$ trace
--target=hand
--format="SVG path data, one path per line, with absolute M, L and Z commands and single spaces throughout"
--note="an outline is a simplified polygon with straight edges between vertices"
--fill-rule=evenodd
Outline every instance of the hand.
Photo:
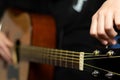
M 106 0 L 103 4 L 94 15 L 93 14 L 92 21 L 90 30 L 90 34 L 94 37 L 98 39 L 100 42 L 101 40 L 101 43 L 105 45 L 112 44 L 116 44 L 116 40 L 115 42 L 114 38 L 117 34 L 117 33 L 114 28 L 115 27 L 113 27 L 115 23 L 117 29 L 120 30 L 120 0 Z
M 11 41 L 9 40 L 8 39 L 4 34 L 3 32 L 0 32 L 0 54 L 1 58 L 5 60 L 7 63 L 11 63 L 12 61 L 10 50 L 11 47 L 13 47 L 13 45 Z

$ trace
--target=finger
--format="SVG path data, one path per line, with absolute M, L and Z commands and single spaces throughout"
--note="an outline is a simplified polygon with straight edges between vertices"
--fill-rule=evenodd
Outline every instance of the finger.
M 104 45 L 111 45 L 112 44 L 113 45 L 117 43 L 115 39 L 111 39 L 107 40 L 101 38 L 97 36 L 96 36 L 99 41 Z
M 97 25 L 98 17 L 97 13 L 92 17 L 92 21 L 90 29 L 90 35 L 94 37 L 99 40 L 102 44 L 106 45 L 107 43 L 107 41 L 98 37 L 97 32 L 98 34 L 97 30 L 98 32 L 97 28 L 98 26 Z
M 120 12 L 116 12 L 114 16 L 115 17 L 114 21 L 115 19 L 115 25 L 116 25 L 118 30 L 120 30 Z
M 107 12 L 109 13 L 105 16 L 105 31 L 109 38 L 108 43 L 111 44 L 116 44 L 116 40 L 115 42 L 114 38 L 117 34 L 117 33 L 113 27 L 113 14 L 111 12 Z
M 0 55 L 4 61 L 5 60 L 7 63 L 11 63 L 11 60 L 8 55 L 6 55 L 4 50 L 0 48 Z
M 108 45 L 114 45 L 118 42 L 114 39 L 109 39 L 108 41 Z
M 4 43 L 9 47 L 13 47 L 13 43 L 5 36 L 2 37 L 3 43 Z
M 108 41 L 107 41 L 103 39 L 98 37 L 97 39 L 104 45 L 108 45 L 109 44 Z
M 97 38 L 97 15 L 94 15 L 92 18 L 92 20 L 90 28 L 90 35 L 96 38 Z
M 11 54 L 9 49 L 5 43 L 0 43 L 0 48 L 4 51 L 4 55 L 7 55 L 10 60 L 11 58 Z
M 101 40 L 103 44 L 105 41 L 105 46 L 108 42 L 109 38 L 105 31 L 105 27 L 104 29 L 105 26 L 104 25 L 105 21 L 104 23 L 105 19 L 104 21 L 105 18 L 103 13 L 101 11 L 98 15 L 98 20 L 97 29 L 97 33 L 98 37 L 100 40 L 100 42 Z
M 115 37 L 117 34 L 117 33 L 113 27 L 113 17 L 112 13 L 109 12 L 106 16 L 105 19 L 105 30 L 107 34 L 111 39 Z

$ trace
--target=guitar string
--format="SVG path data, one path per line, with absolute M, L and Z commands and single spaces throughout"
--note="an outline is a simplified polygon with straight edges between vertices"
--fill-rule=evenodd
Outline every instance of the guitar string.
M 32 51 L 33 50 L 33 51 L 36 51 L 37 50 L 41 52 L 46 52 L 48 54 L 50 53 L 50 55 L 52 55 L 57 58 L 57 55 L 58 55 L 58 58 L 60 56 L 64 57 L 65 56 L 65 58 L 67 58 L 67 59 L 79 60 L 79 55 L 80 55 L 80 52 L 68 51 L 67 50 L 58 50 L 58 49 L 52 49 L 52 50 L 48 48 L 39 48 L 39 50 L 38 49 L 36 49 L 36 47 L 35 48 L 32 47 L 32 48 L 29 48 Z M 85 60 L 94 60 L 95 59 L 119 58 L 120 56 L 111 56 L 110 57 L 106 55 L 97 55 L 97 56 L 92 55 L 92 53 L 87 53 L 87 54 L 91 54 L 91 56 L 84 56 L 85 57 Z M 86 58 L 86 57 L 91 57 L 91 58 Z M 97 58 L 94 58 L 94 57 L 97 57 Z M 26 49 L 28 49 L 27 47 Z M 34 48 L 35 50 L 33 50 Z M 61 53 L 63 53 L 62 55 Z M 55 54 L 56 56 L 54 56 Z M 101 56 L 103 56 L 102 58 Z M 71 54 L 68 54 L 71 53 Z M 76 53 L 78 53 L 76 54 Z M 74 57 L 72 58 L 72 57 Z M 24 47 L 25 48 L 25 47 Z M 86 54 L 86 53 L 85 53 Z M 51 56 L 52 57 L 52 56 Z M 67 56 L 67 57 L 66 56 Z M 93 57 L 93 58 L 92 58 Z
M 90 67 L 104 71 L 108 72 L 112 72 L 112 73 L 120 76 L 120 74 L 112 71 L 101 68 L 91 65 L 87 64 L 83 64 L 85 65 L 89 67 Z M 67 62 L 73 62 L 79 64 L 79 60 L 77 61 L 67 60 Z M 44 52 L 48 51 L 47 52 L 50 50 L 45 50 L 43 51 L 43 49 L 39 51 L 43 52 Z M 59 60 L 58 57 L 60 56 L 56 55 L 57 57 L 54 56 L 55 59 Z M 55 53 L 57 51 L 51 51 L 53 52 L 49 51 L 52 53 Z M 51 56 L 51 59 L 53 59 L 53 56 Z M 63 58 L 67 58 L 65 57 L 60 57 Z M 73 58 L 68 58 L 71 59 L 75 59 Z M 88 58 L 89 60 L 91 59 L 89 58 Z M 69 50 L 68 52 L 70 53 Z M 64 61 L 66 61 L 65 59 Z M 63 50 L 63 52 L 64 52 L 64 51 Z M 66 54 L 66 51 L 65 52 Z M 73 53 L 73 52 L 72 51 L 72 53 Z M 68 54 L 68 53 L 67 52 L 67 54 Z M 45 55 L 44 54 L 44 56 L 45 56 Z M 120 57 L 120 56 L 119 55 L 119 57 Z M 79 57 L 78 56 L 78 58 L 79 58 Z M 92 59 L 93 59 L 93 58 L 92 57 Z M 61 60 L 61 59 L 60 58 L 60 60 Z
M 92 65 L 86 64 L 84 64 L 84 65 L 97 69 L 108 72 L 112 72 L 113 74 L 118 75 L 120 76 L 120 74 L 109 70 L 98 67 Z M 78 63 L 79 65 L 79 60 L 77 61 L 73 61 L 74 63 Z M 71 60 L 67 60 L 67 61 L 72 62 Z M 65 59 L 64 61 L 66 61 Z M 57 58 L 57 60 L 58 60 L 58 59 Z
M 120 73 L 119 73 L 105 69 L 98 67 L 88 64 L 84 63 L 84 65 L 89 67 L 103 71 L 107 72 L 111 72 L 116 75 L 120 76 Z M 75 61 L 67 60 L 63 60 L 65 61 L 73 63 L 75 63 L 79 64 L 79 61 Z M 65 64 L 64 66 L 66 67 Z M 58 58 L 57 60 L 59 60 Z M 52 59 L 53 59 L 53 58 L 52 57 Z M 56 58 L 55 57 L 55 59 L 56 59 Z M 63 66 L 63 65 L 62 64 L 62 66 Z
M 62 53 L 60 52 L 65 53 L 71 53 L 72 55 L 72 53 L 76 55 L 77 53 L 79 56 L 80 52 L 72 51 L 66 50 L 54 49 L 48 48 L 38 47 L 38 49 L 44 50 L 52 52 L 55 52 L 60 53 L 58 52 Z M 84 52 L 85 55 L 88 55 L 84 57 L 97 56 L 108 56 L 108 54 L 104 54 L 100 55 L 99 53 L 99 50 L 95 50 L 91 53 L 88 53 Z M 97 53 L 95 53 L 96 51 Z M 97 51 L 98 51 L 98 52 L 97 52 Z
M 43 54 L 43 55 L 47 55 L 48 56 L 49 55 L 49 57 L 59 58 L 60 56 L 64 59 L 68 58 L 67 59 L 79 60 L 79 55 L 69 54 L 67 53 L 63 54 L 52 52 L 47 51 L 49 52 L 44 51 L 46 52 L 44 53 L 48 53 L 47 54 Z M 101 59 L 114 58 L 120 58 L 120 56 L 112 56 L 108 57 L 110 56 L 104 57 L 106 56 L 102 57 L 101 58 L 101 54 L 100 56 L 93 56 L 95 57 L 99 57 L 97 58 L 86 58 L 83 60 L 88 60 Z M 39 52 L 45 52 L 42 50 Z M 49 54 L 50 53 L 50 56 Z M 67 56 L 67 57 L 66 58 L 66 56 Z
M 68 53 L 79 54 L 80 52 L 73 51 L 65 50 L 56 49 L 48 48 L 39 47 L 33 46 L 20 46 L 22 47 L 27 49 L 27 48 L 31 49 L 40 50 L 45 50 L 43 51 L 47 50 L 45 51 L 55 52 L 59 52 Z M 90 54 L 91 56 L 91 53 L 84 53 L 89 55 Z
M 80 52 L 73 51 L 63 50 L 55 49 L 45 48 L 41 47 L 42 50 L 46 50 L 50 52 L 60 53 L 58 52 L 63 53 L 66 55 L 66 53 L 70 53 L 75 55 L 78 54 L 79 56 Z M 93 53 L 84 53 L 86 55 L 83 57 L 94 57 L 99 56 L 97 57 L 104 56 L 108 56 L 108 54 L 104 54 L 100 55 L 98 52 L 96 56 L 96 52 L 95 54 L 94 52 L 97 50 L 93 51 Z
M 78 60 L 79 62 L 79 55 L 71 55 L 67 54 L 61 55 L 52 53 L 48 54 L 50 53 L 46 54 L 41 54 L 42 57 L 54 58 L 59 59 L 57 58 L 62 58 L 62 60 L 66 60 L 64 59 L 71 60 Z M 114 56 L 106 57 L 102 57 L 96 56 L 99 58 L 84 58 L 84 60 L 89 60 L 102 59 L 109 59 L 112 58 L 110 59 L 116 58 L 120 58 L 120 56 Z M 42 52 L 42 51 L 41 50 L 41 52 Z M 67 57 L 67 55 L 68 55 L 68 56 Z
M 74 58 L 69 58 L 70 56 L 65 57 L 64 55 L 61 55 L 61 58 L 60 55 L 54 55 L 54 53 L 52 51 L 50 56 L 48 53 L 48 55 L 44 54 L 40 55 L 43 57 L 44 55 L 44 57 L 48 56 L 47 57 L 52 59 L 50 60 L 54 59 L 60 61 L 58 60 L 66 61 L 64 62 L 68 61 L 71 62 L 75 62 L 75 59 L 78 63 L 79 61 L 79 57 L 76 58 L 72 57 Z M 110 58 L 115 58 L 116 57 L 103 57 L 101 58 L 86 58 L 83 60 L 90 60 L 97 59 Z M 40 51 L 43 52 L 41 51 L 46 52 L 46 49 L 45 51 L 43 50 Z M 116 58 L 119 57 L 120 57 L 120 56 L 117 56 Z M 49 54 L 49 51 L 48 52 Z M 68 55 L 69 55 L 69 54 L 68 53 Z M 62 59 L 59 59 L 60 58 Z
M 111 70 L 103 69 L 104 68 L 97 67 L 89 64 L 84 63 L 84 65 L 89 67 L 94 68 L 102 71 L 105 71 L 105 72 L 112 72 L 113 74 L 120 76 L 120 74 L 116 72 L 110 71 Z M 64 61 L 71 62 L 71 63 L 76 63 L 79 64 L 79 60 L 78 61 L 64 60 Z M 55 61 L 57 59 L 57 60 L 61 60 L 61 59 L 55 58 Z M 51 59 L 54 59 L 53 57 Z M 67 67 L 69 67 L 68 65 Z M 44 55 L 45 56 L 45 55 Z M 41 57 L 42 57 L 42 56 Z M 61 57 L 62 58 L 62 57 Z M 62 59 L 63 60 L 63 59 Z M 62 66 L 63 66 L 63 65 Z M 65 65 L 64 65 L 65 66 Z
M 35 50 L 33 51 L 38 50 L 42 50 L 50 52 L 55 52 L 55 55 L 57 51 L 57 55 L 59 53 L 64 53 L 66 56 L 66 53 L 70 53 L 75 55 L 78 54 L 79 56 L 80 52 L 71 51 L 65 50 L 53 49 L 40 47 L 36 47 L 32 46 L 33 47 L 28 47 L 33 50 L 34 48 Z M 107 56 L 105 55 L 94 55 L 94 53 L 84 53 L 85 55 L 85 57 L 99 56 Z M 25 47 L 24 46 L 24 48 L 25 48 Z M 26 48 L 27 48 L 27 47 L 26 46 Z M 38 48 L 38 49 L 37 50 L 37 48 Z M 87 55 L 88 56 L 86 56 L 86 55 Z

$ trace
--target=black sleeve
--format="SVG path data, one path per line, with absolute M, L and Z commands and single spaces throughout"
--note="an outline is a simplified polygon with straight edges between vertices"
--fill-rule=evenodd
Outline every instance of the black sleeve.
M 8 0 L 9 6 L 10 7 L 20 9 L 24 11 L 36 13 L 42 13 L 47 14 L 45 13 L 50 13 L 50 11 L 52 0 Z
M 0 0 L 0 20 L 4 12 L 8 6 L 7 0 Z

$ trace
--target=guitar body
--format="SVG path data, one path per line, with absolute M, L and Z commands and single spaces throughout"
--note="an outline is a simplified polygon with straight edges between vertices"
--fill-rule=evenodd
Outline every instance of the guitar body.
M 19 39 L 21 43 L 21 45 L 29 45 L 40 46 L 50 48 L 55 48 L 56 46 L 56 29 L 54 18 L 48 15 L 38 14 L 29 14 L 25 12 L 24 12 L 17 10 L 11 9 L 6 11 L 2 21 L 3 25 L 2 26 L 2 31 L 8 36 L 10 40 L 14 42 Z M 54 67 L 49 65 L 43 64 L 33 63 L 31 62 L 29 63 L 25 61 L 20 61 L 19 68 L 19 80 L 53 80 Z M 0 74 L 2 74 L 0 77 L 2 77 L 2 80 L 7 80 L 8 75 L 6 70 L 3 70 Z
M 55 26 L 56 28 L 55 23 L 53 17 L 52 17 L 48 15 L 33 14 L 29 14 L 31 15 L 31 20 L 33 28 L 32 35 L 32 45 L 36 46 L 40 46 L 50 48 L 55 48 L 56 44 L 56 30 Z M 53 80 L 54 67 L 46 64 L 42 64 L 30 63 L 30 67 L 29 80 Z
M 30 45 L 31 43 L 31 23 L 30 18 L 28 14 L 24 12 L 19 12 L 15 10 L 9 9 L 7 10 L 6 10 L 3 17 L 1 21 L 2 25 L 1 31 L 5 33 L 8 38 L 14 43 L 17 41 L 15 40 L 20 40 L 22 46 L 23 45 Z M 19 64 L 14 66 L 16 70 L 15 70 L 19 76 L 14 75 L 11 71 L 10 73 L 8 68 L 6 68 L 2 69 L 0 73 L 1 74 L 0 76 L 2 79 L 3 80 L 8 80 L 12 79 L 19 80 L 27 80 L 28 77 L 29 63 L 25 61 L 20 61 L 20 63 Z M 0 66 L 4 67 L 3 64 Z M 1 64 L 3 62 L 2 60 Z M 15 67 L 18 66 L 17 68 Z

